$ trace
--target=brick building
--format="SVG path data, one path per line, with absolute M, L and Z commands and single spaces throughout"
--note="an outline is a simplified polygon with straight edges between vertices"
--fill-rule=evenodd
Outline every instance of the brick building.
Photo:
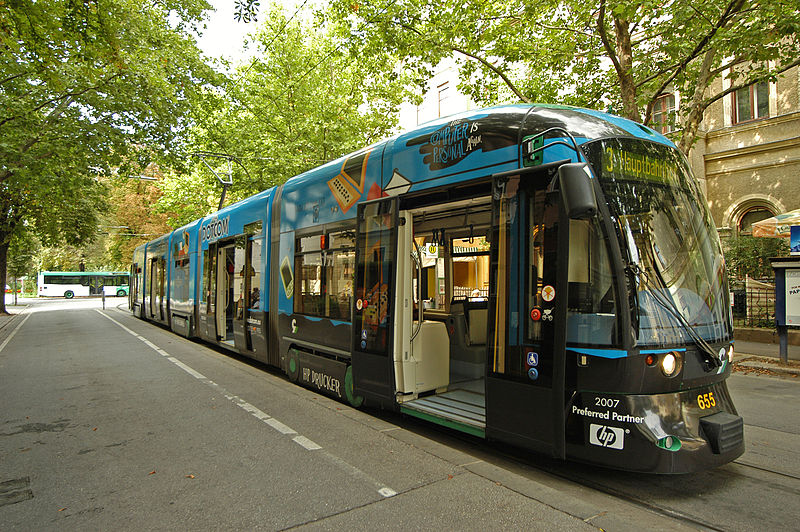
M 749 234 L 752 222 L 800 207 L 800 68 L 794 67 L 775 82 L 763 82 L 732 93 L 717 101 L 706 111 L 697 142 L 690 152 L 689 156 L 695 175 L 704 185 L 713 217 L 722 237 L 737 233 Z M 727 89 L 731 84 L 726 78 L 718 78 L 710 90 L 717 92 Z

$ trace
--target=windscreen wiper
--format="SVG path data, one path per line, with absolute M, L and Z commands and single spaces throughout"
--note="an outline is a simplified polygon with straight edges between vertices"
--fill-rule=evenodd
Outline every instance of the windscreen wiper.
M 656 285 L 652 282 L 648 273 L 637 264 L 629 264 L 628 268 L 635 275 L 640 275 L 651 289 L 650 293 L 656 301 L 676 319 L 683 327 L 695 343 L 700 349 L 700 353 L 707 370 L 720 367 L 722 362 L 708 342 L 697 333 L 671 298 L 667 298 Z M 668 289 L 662 279 L 662 284 L 664 291 Z

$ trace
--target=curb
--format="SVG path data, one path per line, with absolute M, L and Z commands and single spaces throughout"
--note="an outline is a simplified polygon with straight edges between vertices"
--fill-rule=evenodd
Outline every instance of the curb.
M 796 376 L 800 376 L 800 368 L 755 359 L 747 357 L 733 363 L 740 368 L 744 369 L 763 370 L 767 370 L 774 373 Z
M 7 316 L 0 316 L 0 331 L 2 331 L 21 314 L 29 307 L 27 306 L 15 313 L 11 313 Z

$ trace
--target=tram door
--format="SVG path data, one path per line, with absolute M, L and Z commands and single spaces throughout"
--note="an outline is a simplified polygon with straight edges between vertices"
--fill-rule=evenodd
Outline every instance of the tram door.
M 358 204 L 356 247 L 356 267 L 354 283 L 354 299 L 352 361 L 354 385 L 360 394 L 379 403 L 394 404 L 394 376 L 392 354 L 394 323 L 395 319 L 393 309 L 397 237 L 396 229 L 398 208 L 397 197 Z
M 159 261 L 156 257 L 150 260 L 149 285 L 149 317 L 156 317 L 159 309 L 159 282 L 161 278 L 160 265 Z M 158 317 L 160 320 L 160 313 Z
M 213 341 L 217 340 L 216 327 L 217 275 L 217 247 L 216 243 L 210 243 L 208 249 L 202 252 L 202 283 L 199 296 L 199 330 L 201 337 Z
M 217 338 L 221 341 L 233 345 L 234 339 L 233 333 L 234 329 L 233 325 L 236 305 L 235 286 L 235 261 L 236 249 L 234 244 L 218 246 L 216 263 L 217 267 L 215 318 Z
M 251 293 L 254 282 L 255 270 L 252 260 L 253 243 L 252 238 L 242 235 L 235 239 L 233 258 L 233 282 L 232 287 L 233 303 L 233 334 L 235 346 L 242 351 L 253 351 L 250 329 L 247 325 L 251 307 Z
M 564 370 L 566 323 L 568 231 L 563 228 L 569 225 L 562 212 L 560 195 L 546 191 L 552 177 L 546 171 L 534 174 L 496 177 L 494 182 L 489 325 L 486 405 L 487 437 L 552 452 L 557 456 L 563 456 L 563 418 L 564 398 Z

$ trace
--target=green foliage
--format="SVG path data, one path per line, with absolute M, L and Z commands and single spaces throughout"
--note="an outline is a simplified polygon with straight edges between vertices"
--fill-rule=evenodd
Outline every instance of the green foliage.
M 37 271 L 36 266 L 36 256 L 40 246 L 38 241 L 32 233 L 28 231 L 23 230 L 17 232 L 12 239 L 8 251 L 8 273 L 11 278 L 19 278 L 25 276 L 35 276 Z
M 396 75 L 396 81 L 373 77 L 383 59 L 379 54 L 353 62 L 341 43 L 324 27 L 316 27 L 297 18 L 290 18 L 276 6 L 264 16 L 264 22 L 250 43 L 258 52 L 249 63 L 240 67 L 226 86 L 224 93 L 207 91 L 194 116 L 198 124 L 193 131 L 194 145 L 197 150 L 233 155 L 233 185 L 227 194 L 230 201 L 238 200 L 283 182 L 287 179 L 387 136 L 397 122 L 397 109 L 405 94 L 402 80 Z M 197 165 L 188 177 L 182 175 L 180 185 L 169 178 L 162 182 L 163 197 L 160 206 L 177 214 L 176 221 L 183 223 L 216 207 L 211 198 L 219 200 L 221 188 L 209 170 L 195 158 Z M 221 160 L 208 160 L 223 173 L 228 170 Z
M 8 245 L 17 227 L 24 225 L 37 234 L 44 243 L 77 245 L 94 239 L 100 214 L 107 209 L 107 189 L 101 179 L 117 172 L 126 175 L 143 167 L 157 154 L 165 161 L 176 161 L 183 135 L 190 125 L 189 114 L 201 87 L 215 81 L 217 76 L 204 62 L 187 30 L 196 26 L 208 4 L 203 0 L 170 0 L 143 4 L 135 0 L 113 0 L 77 2 L 70 0 L 14 0 L 0 3 L 0 209 L 0 247 Z M 0 283 L 5 278 L 5 261 L 0 261 Z
M 207 169 L 195 167 L 191 173 L 181 175 L 169 174 L 159 181 L 158 186 L 162 195 L 154 206 L 153 213 L 165 215 L 167 222 L 171 228 L 176 228 L 215 211 L 218 207 L 221 191 L 221 185 Z
M 83 256 L 80 249 L 76 247 L 68 245 L 63 245 L 56 247 L 47 247 L 42 249 L 38 255 L 37 259 L 39 271 L 80 271 L 82 263 L 84 265 L 84 269 L 88 269 L 83 261 Z
M 789 67 L 800 63 L 800 43 L 796 37 L 800 22 L 800 10 L 795 0 L 711 0 L 664 2 L 660 0 L 594 0 L 587 3 L 570 0 L 546 0 L 534 3 L 515 0 L 470 0 L 427 2 L 418 0 L 376 1 L 332 0 L 326 14 L 328 22 L 336 25 L 347 40 L 354 58 L 381 56 L 394 67 L 408 68 L 421 83 L 429 79 L 431 68 L 444 58 L 455 56 L 461 66 L 461 89 L 481 105 L 513 101 L 571 104 L 615 112 L 634 120 L 647 122 L 656 99 L 665 91 L 679 90 L 683 96 L 681 111 L 686 113 L 685 128 L 680 134 L 683 149 L 690 147 L 703 112 L 720 95 L 710 95 L 707 89 L 727 68 L 734 67 L 734 89 L 764 78 L 772 79 Z
M 766 278 L 774 276 L 769 259 L 789 255 L 789 246 L 783 238 L 759 238 L 741 235 L 723 240 L 724 255 L 730 279 L 732 285 L 739 284 L 748 276 L 754 278 Z

